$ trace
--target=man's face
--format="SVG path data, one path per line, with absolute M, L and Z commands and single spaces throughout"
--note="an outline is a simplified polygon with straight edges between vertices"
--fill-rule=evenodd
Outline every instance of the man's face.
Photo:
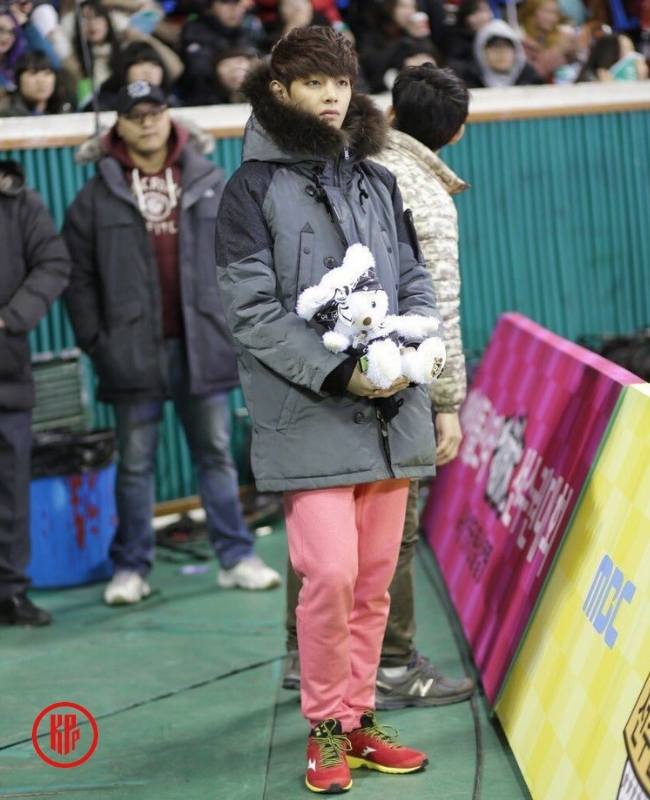
M 505 42 L 494 42 L 485 47 L 484 53 L 486 65 L 495 72 L 500 73 L 509 73 L 514 66 L 515 60 L 515 52 L 514 47 Z
M 346 76 L 342 76 L 335 78 L 322 74 L 315 74 L 293 81 L 281 99 L 286 102 L 321 119 L 333 127 L 341 129 L 350 104 L 352 88 L 350 78 Z
M 153 155 L 167 147 L 171 126 L 171 119 L 167 107 L 148 102 L 142 102 L 136 104 L 127 114 L 118 116 L 117 131 L 126 144 L 128 148 L 142 155 Z
M 211 7 L 212 13 L 224 27 L 233 28 L 238 28 L 242 23 L 249 6 L 248 0 L 239 0 L 227 2 L 223 0 L 213 0 Z

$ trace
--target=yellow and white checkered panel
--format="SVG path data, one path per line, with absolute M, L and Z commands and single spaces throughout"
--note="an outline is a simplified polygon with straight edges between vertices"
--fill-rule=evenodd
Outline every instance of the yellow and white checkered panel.
M 626 387 L 598 461 L 589 481 L 526 637 L 496 708 L 498 715 L 534 800 L 640 800 L 650 797 L 650 384 Z

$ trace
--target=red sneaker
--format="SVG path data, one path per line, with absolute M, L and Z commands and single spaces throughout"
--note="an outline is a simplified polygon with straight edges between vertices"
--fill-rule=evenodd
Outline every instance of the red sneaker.
M 345 754 L 350 748 L 350 743 L 347 737 L 343 733 L 340 721 L 333 719 L 326 719 L 311 730 L 307 745 L 307 767 L 305 777 L 305 785 L 313 792 L 334 794 L 348 791 L 352 785 L 350 769 L 346 761 Z
M 360 727 L 347 734 L 352 748 L 347 756 L 347 762 L 352 769 L 363 767 L 391 774 L 402 774 L 415 772 L 423 769 L 428 762 L 426 755 L 419 751 L 401 745 L 397 740 L 397 731 L 389 726 L 382 728 L 377 723 L 373 711 L 367 711 L 360 720 Z

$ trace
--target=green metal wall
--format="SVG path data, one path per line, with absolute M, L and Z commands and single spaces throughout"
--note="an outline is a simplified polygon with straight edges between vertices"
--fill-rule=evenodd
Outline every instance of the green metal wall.
M 650 110 L 624 113 L 470 124 L 461 143 L 444 150 L 442 156 L 473 188 L 457 198 L 461 229 L 462 315 L 465 350 L 476 354 L 483 349 L 500 312 L 516 309 L 571 340 L 583 334 L 627 331 L 650 323 L 650 292 L 646 281 L 650 267 L 647 202 L 650 181 Z M 78 167 L 73 160 L 73 147 L 7 152 L 24 165 L 29 183 L 40 191 L 60 225 L 67 205 L 92 173 L 92 167 Z M 195 492 L 189 455 L 171 408 L 166 408 L 157 468 L 158 499 L 165 500 Z M 69 324 L 58 303 L 31 338 L 35 351 L 57 351 L 75 344 Z M 220 140 L 212 158 L 230 174 L 237 168 L 241 155 L 240 139 Z M 95 425 L 111 424 L 110 409 L 94 403 Z M 245 441 L 245 426 L 236 426 L 236 449 L 240 454 Z M 232 399 L 233 416 L 237 419 L 242 397 L 234 392 Z
M 518 310 L 559 334 L 574 340 L 583 334 L 627 331 L 650 323 L 648 195 L 650 184 L 650 111 L 476 124 L 469 126 L 461 143 L 445 149 L 442 156 L 473 187 L 457 199 L 461 229 L 462 319 L 466 349 L 482 350 L 497 316 L 504 310 Z

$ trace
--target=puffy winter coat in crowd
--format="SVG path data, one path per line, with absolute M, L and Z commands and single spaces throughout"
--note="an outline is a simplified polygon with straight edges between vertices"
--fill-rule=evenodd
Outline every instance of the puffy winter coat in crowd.
M 416 230 L 426 265 L 433 280 L 437 308 L 444 322 L 444 336 L 447 353 L 447 362 L 442 376 L 432 385 L 431 394 L 435 410 L 441 412 L 456 412 L 464 399 L 466 391 L 466 376 L 460 325 L 459 308 L 460 278 L 458 259 L 458 218 L 452 196 L 469 188 L 440 158 L 437 154 L 408 134 L 393 129 L 389 131 L 385 148 L 374 159 L 386 167 L 396 176 L 405 206 L 411 209 Z

